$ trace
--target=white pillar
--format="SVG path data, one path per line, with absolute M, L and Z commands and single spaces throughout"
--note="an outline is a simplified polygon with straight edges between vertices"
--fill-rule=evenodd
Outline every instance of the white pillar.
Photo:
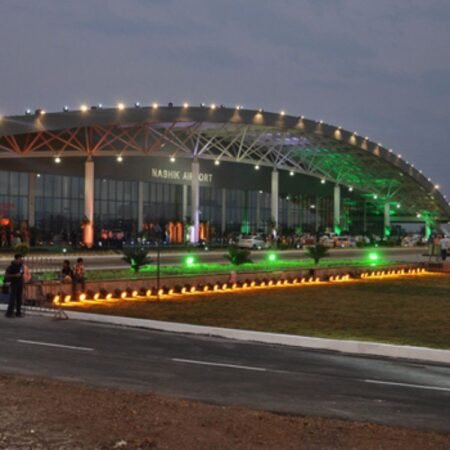
M 85 219 L 83 233 L 83 241 L 86 247 L 91 248 L 94 244 L 94 162 L 90 156 L 85 163 L 85 178 L 84 176 L 85 187 L 84 191 L 85 197 L 85 206 L 84 211 Z
M 199 225 L 200 227 L 199 218 L 199 163 L 197 159 L 194 159 L 192 163 L 191 196 L 191 219 L 193 225 L 191 231 L 191 243 L 197 243 L 199 239 Z
M 334 219 L 333 223 L 334 227 L 334 232 L 339 235 L 341 232 L 341 213 L 340 208 L 341 210 L 341 192 L 340 187 L 339 185 L 335 185 L 334 190 Z
M 255 230 L 257 233 L 260 227 L 261 217 L 261 196 L 263 195 L 258 192 L 256 198 L 256 230 Z
M 278 231 L 279 199 L 279 174 L 276 168 L 272 171 L 271 182 L 271 219 L 274 223 L 274 228 Z
M 35 208 L 36 186 L 36 180 L 37 176 L 36 173 L 28 173 L 28 201 L 27 205 L 28 209 L 27 217 L 28 225 L 30 228 L 35 226 Z
M 319 230 L 320 226 L 320 216 L 319 212 L 320 202 L 320 197 L 318 196 L 316 196 L 315 203 L 315 228 L 316 234 Z
M 390 236 L 391 232 L 390 212 L 390 206 L 389 202 L 386 202 L 384 205 L 384 237 L 386 237 Z
M 182 186 L 182 215 L 181 219 L 183 223 L 185 223 L 188 216 L 188 185 L 184 184 Z
M 226 189 L 224 188 L 222 188 L 222 192 L 221 193 L 222 197 L 221 206 L 221 231 L 223 235 L 225 234 L 226 230 Z
M 144 190 L 145 184 L 143 181 L 139 181 L 138 184 L 138 206 L 137 204 L 138 209 L 137 228 L 137 232 L 139 233 L 143 230 L 144 220 Z

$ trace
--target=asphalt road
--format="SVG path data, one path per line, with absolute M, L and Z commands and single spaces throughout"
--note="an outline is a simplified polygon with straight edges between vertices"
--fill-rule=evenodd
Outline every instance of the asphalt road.
M 289 414 L 310 415 L 369 421 L 392 425 L 400 425 L 450 433 L 450 367 L 376 358 L 369 358 L 212 338 L 124 328 L 73 321 L 55 321 L 45 317 L 29 316 L 23 319 L 0 318 L 0 372 L 49 377 L 104 386 L 124 388 L 157 393 L 180 398 L 195 399 L 223 405 L 237 405 Z
M 109 254 L 105 255 L 95 254 L 91 256 L 87 255 L 83 256 L 87 269 L 91 270 L 112 269 L 127 268 L 130 266 L 124 262 L 121 255 L 117 254 Z M 375 250 L 385 258 L 395 262 L 419 262 L 427 259 L 422 256 L 426 249 L 424 248 L 384 248 Z M 29 263 L 32 268 L 37 267 L 44 267 L 48 270 L 60 270 L 63 259 L 68 258 L 74 263 L 77 256 L 74 256 L 70 255 L 50 255 L 43 258 L 32 256 Z M 197 250 L 193 253 L 199 263 L 226 263 L 224 256 L 227 252 L 226 249 L 209 251 Z M 330 259 L 349 258 L 360 259 L 375 249 L 358 249 L 330 249 Z M 161 255 L 161 265 L 180 264 L 189 253 L 185 251 L 162 250 Z M 289 260 L 308 258 L 304 250 L 288 250 L 278 252 L 279 258 Z M 252 251 L 252 258 L 255 262 L 265 260 L 270 250 Z M 6 268 L 12 258 L 3 256 L 0 259 L 0 272 Z M 156 253 L 152 251 L 149 255 L 154 262 L 156 259 Z

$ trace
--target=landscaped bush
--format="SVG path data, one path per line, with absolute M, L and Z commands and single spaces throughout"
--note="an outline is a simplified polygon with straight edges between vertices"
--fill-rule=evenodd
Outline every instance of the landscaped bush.
M 224 255 L 233 265 L 239 265 L 247 263 L 250 263 L 254 262 L 250 259 L 251 251 L 247 249 L 240 248 L 236 246 L 230 246 L 228 249 L 228 255 Z
M 319 263 L 321 259 L 329 255 L 327 247 L 321 244 L 316 244 L 315 246 L 311 246 L 306 249 L 309 256 L 314 260 L 315 264 Z
M 123 260 L 130 264 L 131 269 L 136 273 L 138 273 L 141 267 L 152 263 L 151 258 L 147 256 L 149 250 L 143 247 L 135 246 L 131 246 L 129 247 L 125 247 L 121 250 L 124 255 Z

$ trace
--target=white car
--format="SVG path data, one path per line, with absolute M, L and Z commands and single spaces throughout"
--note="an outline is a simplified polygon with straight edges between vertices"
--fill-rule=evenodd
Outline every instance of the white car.
M 259 250 L 267 247 L 267 243 L 263 237 L 259 235 L 241 235 L 238 240 L 237 245 L 242 248 L 259 249 Z

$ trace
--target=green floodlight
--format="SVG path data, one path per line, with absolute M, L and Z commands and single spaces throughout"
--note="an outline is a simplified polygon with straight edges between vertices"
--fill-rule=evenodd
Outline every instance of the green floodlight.
M 277 257 L 276 253 L 269 253 L 268 258 L 269 261 L 272 262 L 276 261 Z
M 185 265 L 189 267 L 193 266 L 195 263 L 195 258 L 192 256 L 187 256 L 185 259 Z
M 374 252 L 370 252 L 368 256 L 370 261 L 373 262 L 377 262 L 379 260 L 379 256 L 378 253 Z

